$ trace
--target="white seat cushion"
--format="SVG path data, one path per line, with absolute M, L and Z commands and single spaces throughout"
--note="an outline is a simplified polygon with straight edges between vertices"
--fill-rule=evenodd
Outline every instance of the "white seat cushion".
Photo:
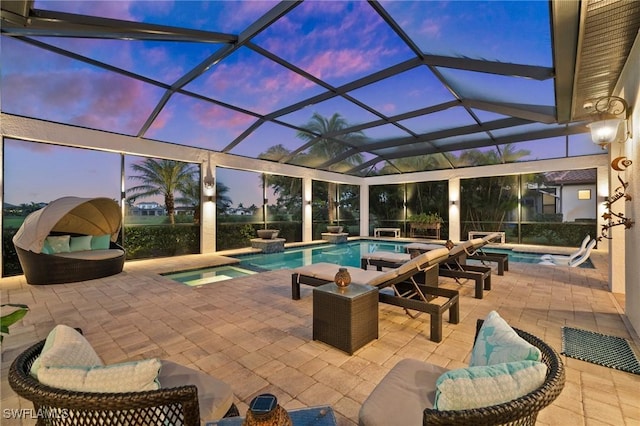
M 391 425 L 414 426 L 421 426 L 423 422 L 423 409 L 432 408 L 435 400 L 436 386 L 437 379 L 449 369 L 414 359 L 403 359 L 396 364 L 374 389 L 362 406 L 359 413 L 359 424 L 363 426 L 387 426 Z
M 366 254 L 362 256 L 363 259 L 372 260 L 381 260 L 398 263 L 402 263 L 410 260 L 410 255 L 406 253 L 401 253 L 385 251 L 377 251 L 375 252 Z
M 189 385 L 195 385 L 198 390 L 198 396 L 200 416 L 202 421 L 210 421 L 217 420 L 223 417 L 233 403 L 233 393 L 230 385 L 207 374 L 197 370 L 166 360 L 161 360 L 162 364 L 158 378 L 160 383 L 161 388 L 171 388 Z

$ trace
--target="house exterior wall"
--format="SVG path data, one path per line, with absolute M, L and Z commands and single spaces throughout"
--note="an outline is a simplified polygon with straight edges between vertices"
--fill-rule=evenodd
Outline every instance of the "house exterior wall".
M 625 294 L 625 305 L 624 309 L 630 324 L 635 330 L 640 335 L 640 263 L 638 259 L 638 248 L 640 244 L 640 175 L 638 169 L 640 165 L 640 150 L 638 146 L 640 142 L 640 32 L 637 37 L 617 85 L 614 94 L 623 97 L 627 102 L 632 112 L 631 123 L 631 129 L 632 137 L 623 144 L 620 144 L 610 151 L 610 160 L 621 155 L 633 161 L 632 165 L 623 172 L 617 172 L 610 169 L 612 185 L 616 185 L 618 174 L 630 184 L 626 191 L 633 199 L 624 203 L 625 216 L 634 219 L 636 223 L 633 227 L 627 230 L 618 230 L 611 241 L 611 262 L 612 268 L 622 268 L 624 275 L 612 273 L 612 292 L 623 286 Z
M 596 219 L 595 212 L 597 211 L 596 204 L 598 200 L 596 188 L 596 184 L 586 184 L 582 185 L 566 185 L 562 187 L 562 192 L 561 194 L 563 221 L 568 222 L 576 221 L 576 219 Z M 580 190 L 590 190 L 590 199 L 586 200 L 581 200 L 577 197 Z

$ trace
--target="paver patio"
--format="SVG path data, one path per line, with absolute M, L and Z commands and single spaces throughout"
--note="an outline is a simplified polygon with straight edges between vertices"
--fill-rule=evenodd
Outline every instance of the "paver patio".
M 45 337 L 55 324 L 62 323 L 81 328 L 106 363 L 153 357 L 165 358 L 200 369 L 232 384 L 239 411 L 244 414 L 252 397 L 263 392 L 273 392 L 286 409 L 328 404 L 333 406 L 340 425 L 356 425 L 360 405 L 378 382 L 398 360 L 410 357 L 453 368 L 466 366 L 471 351 L 476 319 L 495 309 L 513 325 L 539 336 L 560 352 L 561 348 L 561 327 L 565 325 L 623 337 L 631 340 L 636 353 L 640 353 L 637 336 L 629 331 L 621 314 L 625 296 L 607 292 L 607 255 L 596 251 L 591 257 L 597 269 L 573 268 L 514 263 L 504 276 L 493 275 L 492 289 L 480 300 L 473 297 L 473 284 L 461 286 L 460 325 L 444 322 L 442 343 L 429 341 L 429 318 L 426 314 L 411 320 L 401 308 L 380 304 L 379 338 L 350 356 L 326 344 L 312 340 L 312 287 L 302 286 L 302 300 L 291 301 L 290 272 L 284 269 L 193 288 L 176 283 L 156 272 L 223 263 L 221 256 L 199 255 L 127 263 L 122 274 L 98 280 L 63 285 L 29 286 L 22 277 L 0 279 L 2 302 L 25 303 L 32 308 L 22 322 L 11 327 L 2 347 L 2 425 L 33 425 L 36 419 L 19 420 L 7 418 L 7 409 L 32 408 L 31 403 L 18 397 L 8 386 L 7 373 L 11 361 L 26 346 Z M 640 376 L 614 370 L 562 356 L 567 366 L 567 384 L 559 398 L 539 415 L 539 425 L 640 425 Z M 441 284 L 458 288 L 452 279 L 440 278 Z

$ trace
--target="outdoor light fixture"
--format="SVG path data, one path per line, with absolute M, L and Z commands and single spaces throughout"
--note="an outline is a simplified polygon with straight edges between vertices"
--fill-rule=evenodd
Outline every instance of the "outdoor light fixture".
M 623 126 L 621 139 L 619 142 L 624 142 L 631 136 L 628 120 L 630 116 L 630 111 L 627 103 L 623 98 L 615 96 L 607 96 L 598 99 L 593 103 L 589 102 L 584 105 L 584 109 L 591 109 L 597 120 L 588 125 L 591 131 L 592 141 L 603 148 L 617 140 L 620 133 L 620 127 Z
M 205 196 L 207 197 L 206 200 L 210 202 L 213 201 L 214 196 L 215 192 L 215 179 L 212 174 L 210 155 L 209 153 L 209 160 L 208 158 L 206 173 L 203 179 L 203 191 Z
M 455 206 L 456 205 L 456 201 L 454 200 L 452 200 L 451 203 L 452 206 Z

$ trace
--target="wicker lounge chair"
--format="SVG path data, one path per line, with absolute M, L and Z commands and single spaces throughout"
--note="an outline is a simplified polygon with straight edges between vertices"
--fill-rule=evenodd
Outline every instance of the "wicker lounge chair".
M 93 198 L 63 197 L 50 203 L 45 207 L 29 215 L 13 238 L 13 243 L 28 284 L 56 284 L 96 279 L 120 273 L 123 269 L 125 258 L 125 250 L 115 242 L 118 237 L 121 225 L 121 214 L 119 205 L 113 200 L 106 198 Z M 53 253 L 45 253 L 46 243 L 50 237 L 65 235 L 70 239 L 93 238 L 104 240 L 104 245 L 93 246 L 86 240 L 83 248 L 71 251 L 68 244 L 65 250 Z
M 100 393 L 69 391 L 44 385 L 30 374 L 31 366 L 44 348 L 45 339 L 28 348 L 15 359 L 9 369 L 8 380 L 11 387 L 18 395 L 32 402 L 35 412 L 39 413 L 36 425 L 58 426 L 87 425 L 118 426 L 123 425 L 153 425 L 180 424 L 186 426 L 201 426 L 201 421 L 214 419 L 201 419 L 197 385 L 187 383 L 173 387 L 141 392 L 113 393 Z M 163 369 L 167 369 L 177 374 L 169 382 L 180 381 L 183 376 L 195 377 L 201 387 L 211 377 L 204 373 L 163 360 Z M 224 417 L 239 416 L 237 408 L 232 401 Z M 208 377 L 201 380 L 198 376 Z
M 413 384 L 419 381 L 435 388 L 435 380 L 448 369 L 421 361 L 408 359 L 400 361 L 384 379 L 379 383 L 361 408 L 359 426 L 385 426 L 390 424 L 417 425 L 466 425 L 471 426 L 494 425 L 535 425 L 538 413 L 553 402 L 563 390 L 565 382 L 565 368 L 559 354 L 550 346 L 540 339 L 524 331 L 514 328 L 518 335 L 541 351 L 542 361 L 547 367 L 547 373 L 542 385 L 527 394 L 505 403 L 486 407 L 462 410 L 438 410 L 429 406 L 431 403 L 425 401 L 429 396 L 430 391 L 420 386 L 413 388 Z M 478 319 L 476 334 L 476 339 L 483 321 Z M 403 388 L 403 392 L 398 391 L 399 386 Z
M 482 300 L 484 290 L 491 290 L 491 268 L 485 266 L 469 265 L 464 261 L 466 254 L 466 250 L 472 246 L 472 241 L 466 241 L 462 243 L 454 246 L 449 252 L 448 258 L 442 260 L 439 264 L 439 268 L 430 270 L 425 273 L 424 278 L 421 282 L 430 285 L 437 286 L 439 276 L 453 278 L 458 284 L 463 285 L 462 280 L 472 280 L 475 284 L 475 297 Z M 407 250 L 413 254 L 380 251 L 366 254 L 361 258 L 361 268 L 367 270 L 369 266 L 373 266 L 380 270 L 383 268 L 397 268 L 402 264 L 410 260 L 411 256 L 437 249 L 441 249 L 443 245 L 431 244 L 414 243 L 407 246 Z
M 437 268 L 440 261 L 449 257 L 447 248 L 440 248 L 423 254 L 401 265 L 397 268 L 386 271 L 363 270 L 355 267 L 347 267 L 353 282 L 377 287 L 379 291 L 379 302 L 402 307 L 409 316 L 415 319 L 415 315 L 409 310 L 414 310 L 420 313 L 427 313 L 431 316 L 430 327 L 430 337 L 432 341 L 439 342 L 442 338 L 442 316 L 444 312 L 449 311 L 449 322 L 455 324 L 459 323 L 459 296 L 458 291 L 428 286 L 417 282 L 414 277 L 431 268 Z M 294 269 L 292 273 L 292 300 L 300 299 L 300 283 L 316 287 L 333 281 L 336 273 L 341 266 L 329 263 L 319 263 Z

